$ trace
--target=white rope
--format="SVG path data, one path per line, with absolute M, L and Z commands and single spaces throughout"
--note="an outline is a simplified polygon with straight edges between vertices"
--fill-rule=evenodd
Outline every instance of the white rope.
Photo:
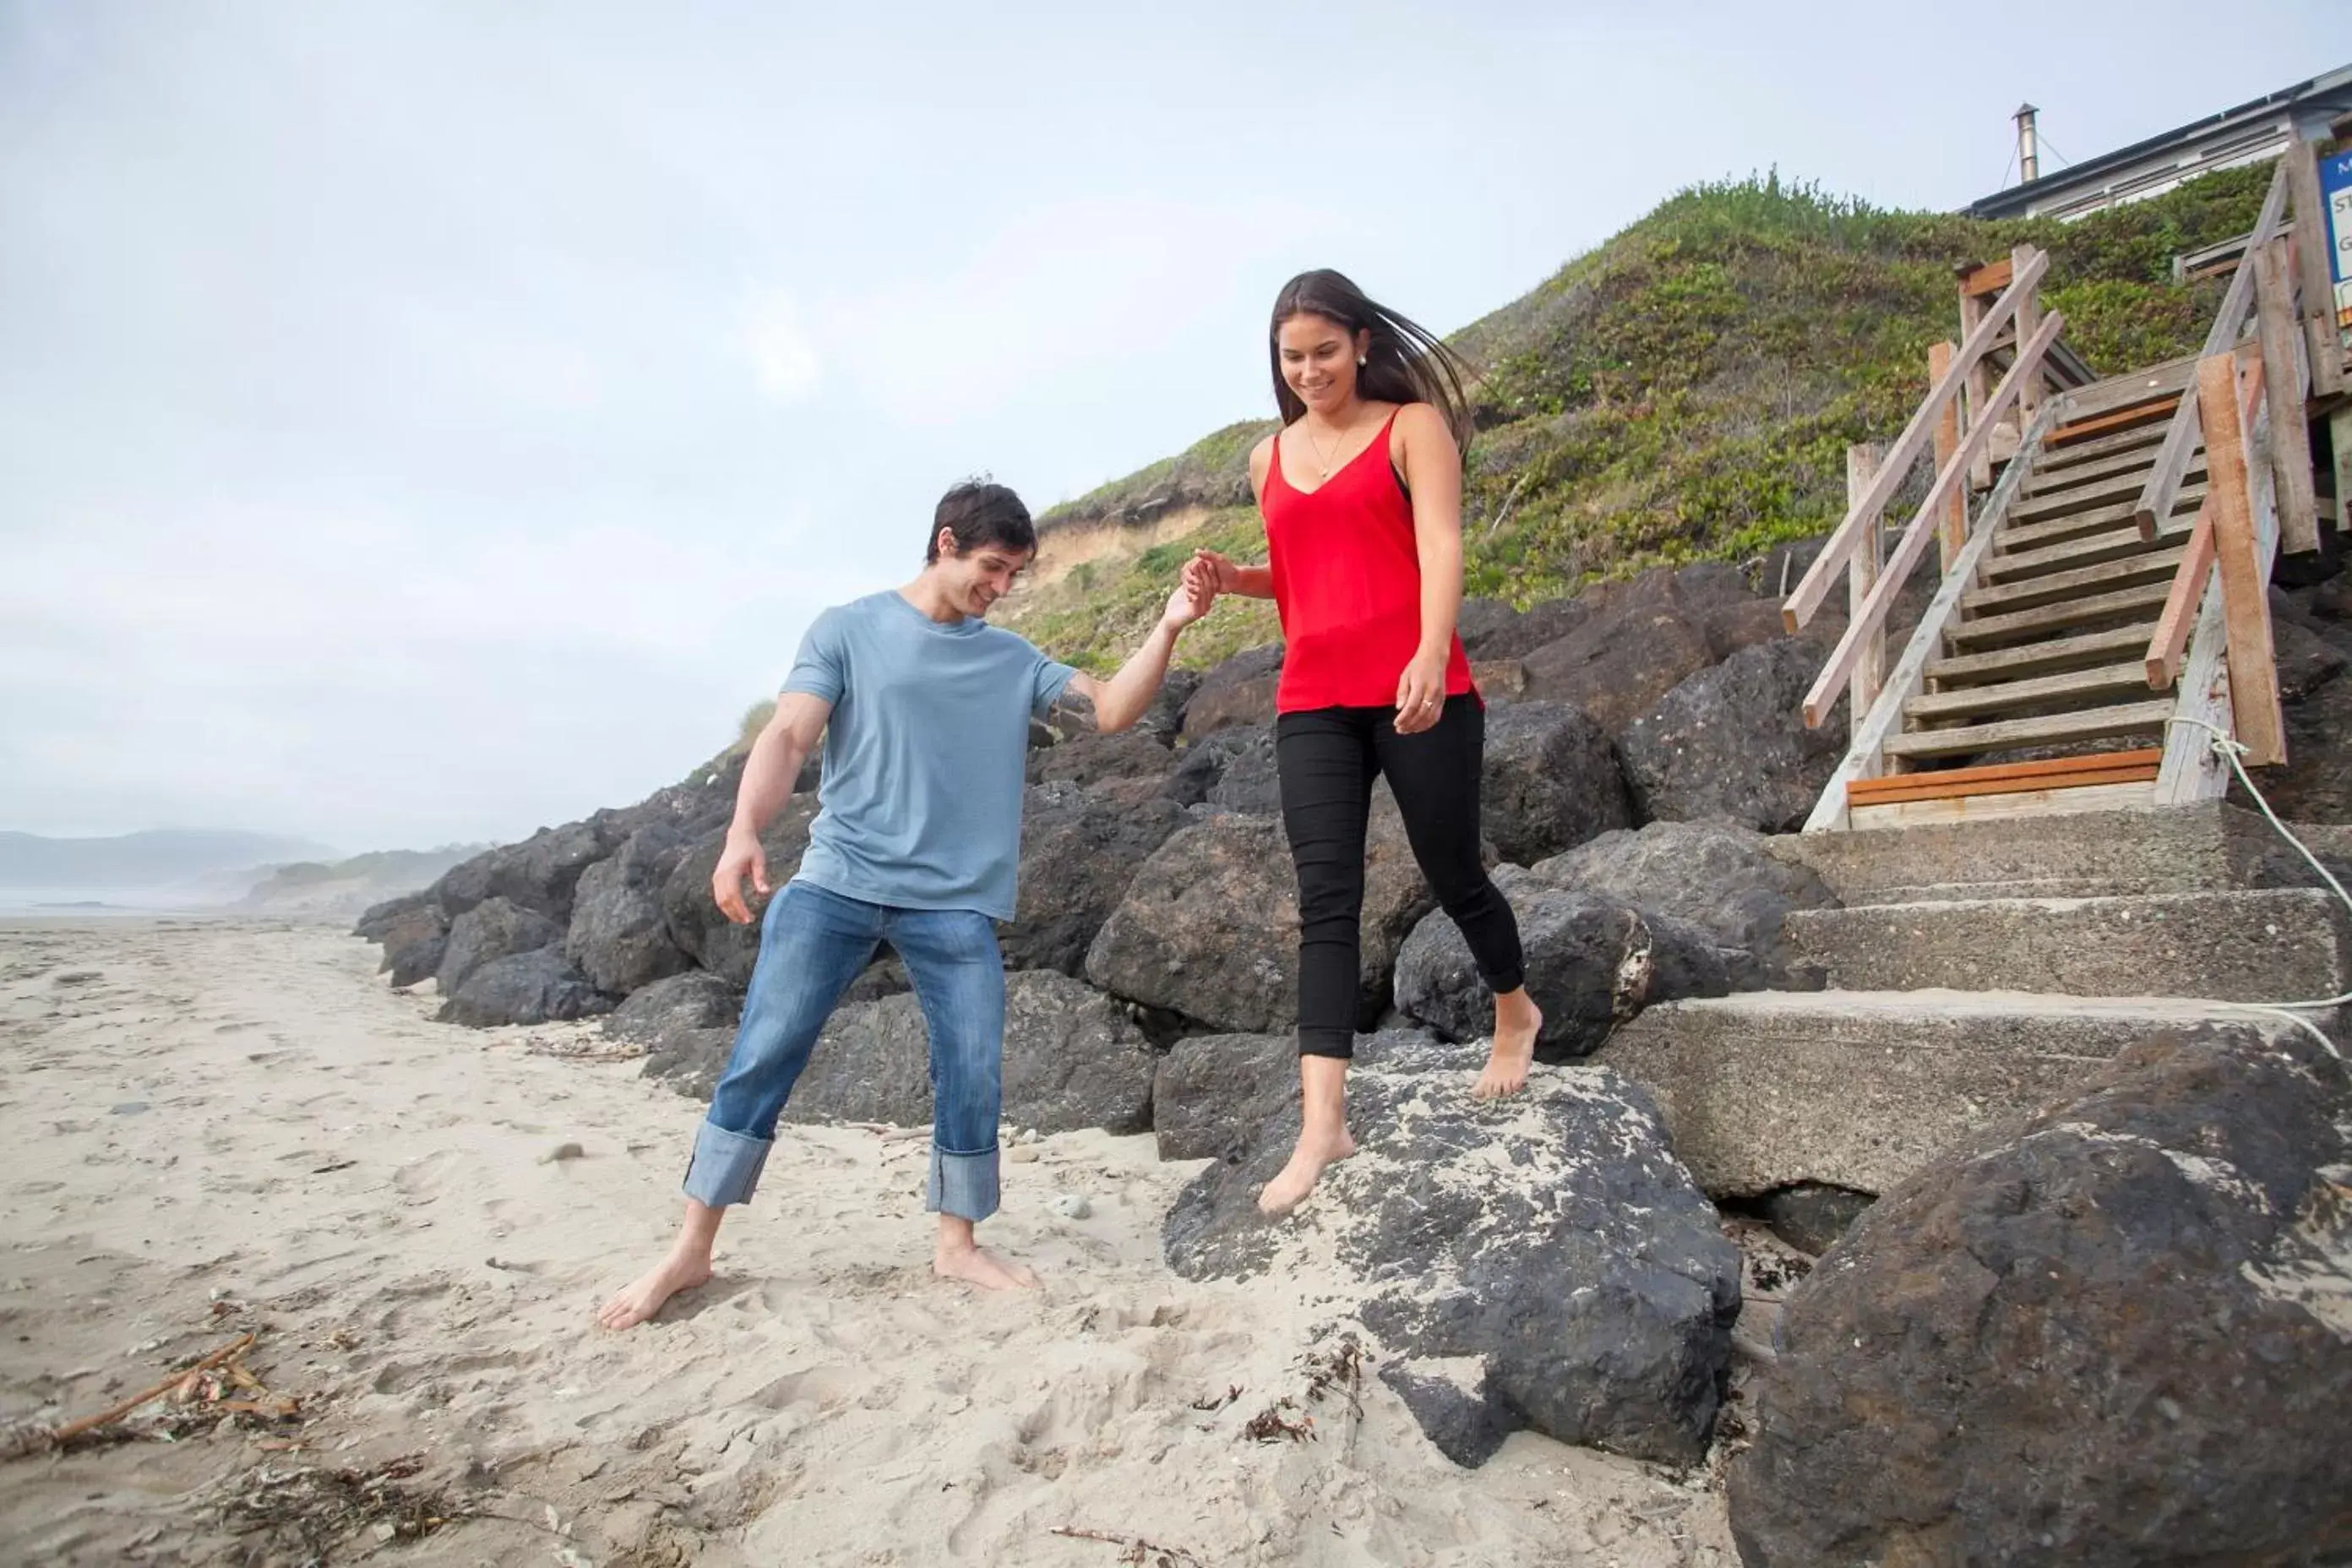
M 2352 895 L 2276 814 L 2247 773 L 2241 760 L 2249 748 L 2216 726 L 2202 720 L 2176 716 L 2168 721 L 2168 724 L 2186 724 L 2206 731 L 2212 738 L 2210 743 L 2212 752 L 2225 760 L 2273 828 L 2300 854 L 2351 913 Z M 2303 1012 L 2332 1010 L 2352 1003 L 2352 991 L 2324 1000 L 2303 1002 L 2221 1003 L 2223 1008 L 2261 1013 L 2282 1018 L 2307 1031 L 2341 1061 L 2343 1056 L 2330 1037 L 2315 1024 L 2300 1016 Z

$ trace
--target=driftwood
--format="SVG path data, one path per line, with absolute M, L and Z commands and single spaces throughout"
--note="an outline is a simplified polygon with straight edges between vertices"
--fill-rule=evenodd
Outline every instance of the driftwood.
M 54 1428 L 21 1427 L 12 1430 L 0 1447 L 0 1458 L 12 1458 L 51 1446 L 60 1445 L 111 1424 L 149 1403 L 187 1384 L 193 1379 L 239 1356 L 256 1342 L 257 1336 L 249 1331 L 233 1342 L 213 1352 L 160 1383 L 105 1410 Z M 247 1374 L 236 1380 L 241 1384 L 258 1390 L 259 1384 Z M 278 1415 L 275 1408 L 264 1411 L 256 1406 L 251 1413 Z M 239 1402 L 230 1408 L 243 1408 L 251 1402 Z

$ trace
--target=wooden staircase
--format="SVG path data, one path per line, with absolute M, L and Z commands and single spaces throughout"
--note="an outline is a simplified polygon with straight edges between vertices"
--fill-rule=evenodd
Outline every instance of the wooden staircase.
M 2059 343 L 2063 321 L 2038 301 L 2048 258 L 2024 246 L 2003 261 L 1962 271 L 1962 343 L 1937 345 L 1928 395 L 1892 446 L 1850 454 L 1850 512 L 1783 608 L 1792 631 L 1817 614 L 1843 574 L 1851 597 L 1849 624 L 1804 706 L 1809 724 L 1822 725 L 1842 694 L 1851 696 L 1852 747 L 1807 826 L 1813 831 L 2074 810 L 2184 804 L 2219 797 L 2231 776 L 2201 726 L 2216 727 L 2244 744 L 2249 766 L 2284 760 L 2265 594 L 2275 553 L 2318 547 L 2305 398 L 2342 388 L 2347 373 L 2332 307 L 2283 219 L 2297 153 L 2289 152 L 2200 354 L 2087 385 Z M 1886 668 L 1888 611 L 1932 541 L 1939 549 L 1944 581 L 1892 671 Z M 1881 514 L 1905 476 L 1924 460 L 1935 466 L 1926 499 L 1889 551 Z

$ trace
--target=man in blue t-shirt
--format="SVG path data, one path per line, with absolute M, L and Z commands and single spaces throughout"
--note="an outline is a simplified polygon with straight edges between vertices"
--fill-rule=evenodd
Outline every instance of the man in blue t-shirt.
M 995 1289 L 1036 1284 L 1034 1274 L 976 1246 L 972 1226 L 996 1210 L 1005 980 L 993 922 L 1013 917 L 1029 722 L 1060 700 L 1092 709 L 1100 731 L 1121 731 L 1139 719 L 1160 687 L 1179 631 L 1206 612 L 1214 595 L 1178 588 L 1146 642 L 1111 679 L 1098 680 L 1055 661 L 984 617 L 1036 553 L 1035 528 L 1017 495 L 998 484 L 970 483 L 952 489 L 939 505 L 924 571 L 908 585 L 824 611 L 807 633 L 770 721 L 751 747 L 712 891 L 730 921 L 750 922 L 742 883 L 771 891 L 760 833 L 783 806 L 807 754 L 823 738 L 822 805 L 798 872 L 769 908 L 735 1045 L 698 1134 L 685 1180 L 687 1216 L 668 1256 L 604 1306 L 599 1322 L 618 1330 L 650 1319 L 671 1295 L 709 1279 L 712 1245 L 725 1209 L 752 1195 L 784 1104 L 839 996 L 887 942 L 902 959 L 925 1016 L 931 1054 L 935 1124 L 926 1207 L 940 1214 L 934 1272 Z

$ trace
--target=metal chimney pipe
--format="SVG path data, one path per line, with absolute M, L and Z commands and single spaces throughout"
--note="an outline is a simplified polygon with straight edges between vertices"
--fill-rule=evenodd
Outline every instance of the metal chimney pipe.
M 2031 184 L 2038 178 L 2039 167 L 2036 120 L 2038 113 L 2036 107 L 2028 102 L 2021 105 L 2012 117 L 2016 127 L 2017 156 L 2021 184 Z

